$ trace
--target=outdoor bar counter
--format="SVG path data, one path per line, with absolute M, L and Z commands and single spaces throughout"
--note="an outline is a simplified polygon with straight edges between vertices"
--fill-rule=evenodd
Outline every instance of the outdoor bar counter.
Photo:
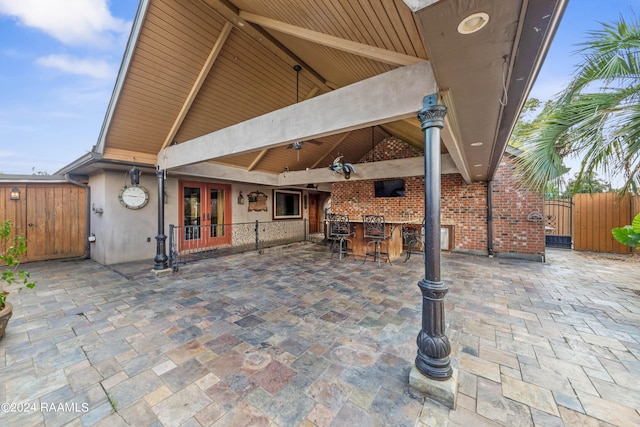
M 389 258 L 392 262 L 400 257 L 403 252 L 403 226 L 409 224 L 420 225 L 423 219 L 401 218 L 385 218 L 386 232 L 391 235 L 387 241 L 388 245 Z M 369 239 L 364 238 L 364 230 L 362 218 L 349 219 L 355 230 L 355 236 L 350 239 L 352 241 L 350 247 L 353 251 L 353 255 L 358 258 L 365 258 L 366 246 Z M 385 251 L 384 244 L 381 251 Z

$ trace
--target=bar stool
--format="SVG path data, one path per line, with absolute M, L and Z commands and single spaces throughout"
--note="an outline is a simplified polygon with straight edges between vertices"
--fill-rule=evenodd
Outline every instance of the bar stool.
M 348 215 L 338 214 L 330 214 L 329 219 L 329 237 L 332 241 L 331 253 L 338 253 L 341 260 L 343 256 L 347 256 L 354 251 L 351 246 L 349 248 L 350 237 L 352 237 L 356 234 L 351 230 L 351 226 Z
M 389 247 L 388 240 L 391 234 L 387 234 L 386 229 L 385 220 L 383 215 L 362 215 L 363 223 L 363 235 L 365 240 L 368 240 L 366 245 L 364 262 L 366 262 L 367 256 L 371 255 L 378 264 L 378 268 L 380 268 L 380 260 L 384 257 L 391 266 L 391 262 L 389 256 Z M 386 245 L 386 251 L 381 250 L 382 245 Z M 374 248 L 369 248 L 371 244 Z
M 412 253 L 417 252 L 421 252 L 424 260 L 425 224 L 424 217 L 419 228 L 413 227 L 406 227 L 404 235 L 404 240 L 407 245 L 407 250 L 405 260 L 405 262 L 408 261 Z M 416 247 L 421 246 L 422 251 L 413 250 L 414 246 Z

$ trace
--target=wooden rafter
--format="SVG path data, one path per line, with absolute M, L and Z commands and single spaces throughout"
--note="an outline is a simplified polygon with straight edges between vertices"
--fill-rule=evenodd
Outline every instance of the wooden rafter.
M 296 55 L 274 38 L 267 32 L 258 26 L 253 25 L 243 19 L 239 15 L 240 11 L 227 0 L 201 0 L 213 10 L 228 21 L 232 22 L 238 30 L 242 31 L 250 37 L 286 63 L 292 66 L 296 64 L 301 65 L 308 73 L 310 80 L 324 90 L 331 90 L 334 88 L 328 85 L 327 81 L 312 68 L 303 61 Z
M 313 169 L 323 160 L 349 136 L 352 132 L 353 131 L 349 131 L 344 134 L 325 152 L 324 156 L 320 157 L 311 167 L 311 169 Z
M 161 149 L 163 149 L 171 143 L 183 122 L 189 110 L 208 74 L 224 45 L 231 31 L 232 25 L 226 21 L 218 37 L 193 86 L 171 128 L 165 140 Z
M 258 164 L 262 158 L 266 155 L 269 150 L 270 149 L 264 149 L 260 151 L 260 152 L 249 166 L 247 169 L 247 171 L 252 171 Z
M 389 50 L 376 47 L 318 32 L 304 28 L 299 27 L 272 19 L 254 14 L 244 11 L 240 11 L 239 16 L 247 21 L 263 27 L 268 28 L 305 40 L 339 50 L 385 63 L 397 66 L 401 66 L 412 65 L 424 61 L 424 59 Z

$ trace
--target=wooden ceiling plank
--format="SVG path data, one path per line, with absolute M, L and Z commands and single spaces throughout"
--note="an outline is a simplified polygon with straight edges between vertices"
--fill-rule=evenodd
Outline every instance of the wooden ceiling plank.
M 139 164 L 144 164 L 155 165 L 156 163 L 157 155 L 133 151 L 126 149 L 119 149 L 106 147 L 102 158 L 107 159 L 125 161 Z
M 240 17 L 257 25 L 287 34 L 329 47 L 378 61 L 393 65 L 400 66 L 412 65 L 423 61 L 423 59 L 392 51 L 336 37 L 299 27 L 240 10 Z
M 296 55 L 275 39 L 269 33 L 258 27 L 254 26 L 240 18 L 238 9 L 227 0 L 201 0 L 205 3 L 212 9 L 228 21 L 232 22 L 238 29 L 260 44 L 285 63 L 291 66 L 298 64 L 309 71 L 310 78 L 315 84 L 328 91 L 333 89 L 326 84 L 325 79 Z
M 191 106 L 210 70 L 216 60 L 232 29 L 232 25 L 226 21 L 219 35 L 196 80 L 170 130 L 161 148 L 162 150 L 169 145 L 173 140 L 180 126 L 183 122 Z
M 317 161 L 312 164 L 311 169 L 314 169 L 323 160 L 329 156 L 331 152 L 337 148 L 352 132 L 353 131 L 350 131 L 345 133 L 328 149 L 322 157 L 319 157 Z

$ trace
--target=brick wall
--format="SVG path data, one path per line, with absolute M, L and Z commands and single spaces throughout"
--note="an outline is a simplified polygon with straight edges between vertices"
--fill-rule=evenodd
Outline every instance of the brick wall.
M 495 254 L 515 254 L 532 255 L 544 253 L 544 224 L 526 220 L 530 212 L 543 212 L 543 201 L 542 196 L 520 187 L 514 180 L 513 159 L 510 155 L 505 154 L 494 178 L 492 191 L 493 213 L 493 245 Z M 457 250 L 487 253 L 488 244 L 487 229 L 487 182 L 479 182 L 467 185 L 459 174 L 448 174 L 441 177 L 441 221 L 443 225 L 455 225 L 455 246 Z M 359 218 L 364 214 L 383 214 L 387 217 L 420 219 L 424 214 L 424 177 L 405 177 L 405 197 L 385 198 L 375 198 L 373 180 L 351 181 L 341 181 L 333 184 L 332 195 L 332 212 L 348 214 L 352 218 Z M 375 152 L 367 154 L 359 163 L 372 161 L 374 156 L 376 161 L 421 156 L 421 151 L 394 137 L 381 141 L 375 148 Z
M 537 212 L 543 215 L 544 203 L 543 196 L 521 187 L 514 178 L 514 158 L 505 153 L 494 177 L 492 191 L 494 251 L 501 253 L 536 254 L 543 254 L 545 250 L 544 222 L 537 222 L 526 219 L 530 213 Z

